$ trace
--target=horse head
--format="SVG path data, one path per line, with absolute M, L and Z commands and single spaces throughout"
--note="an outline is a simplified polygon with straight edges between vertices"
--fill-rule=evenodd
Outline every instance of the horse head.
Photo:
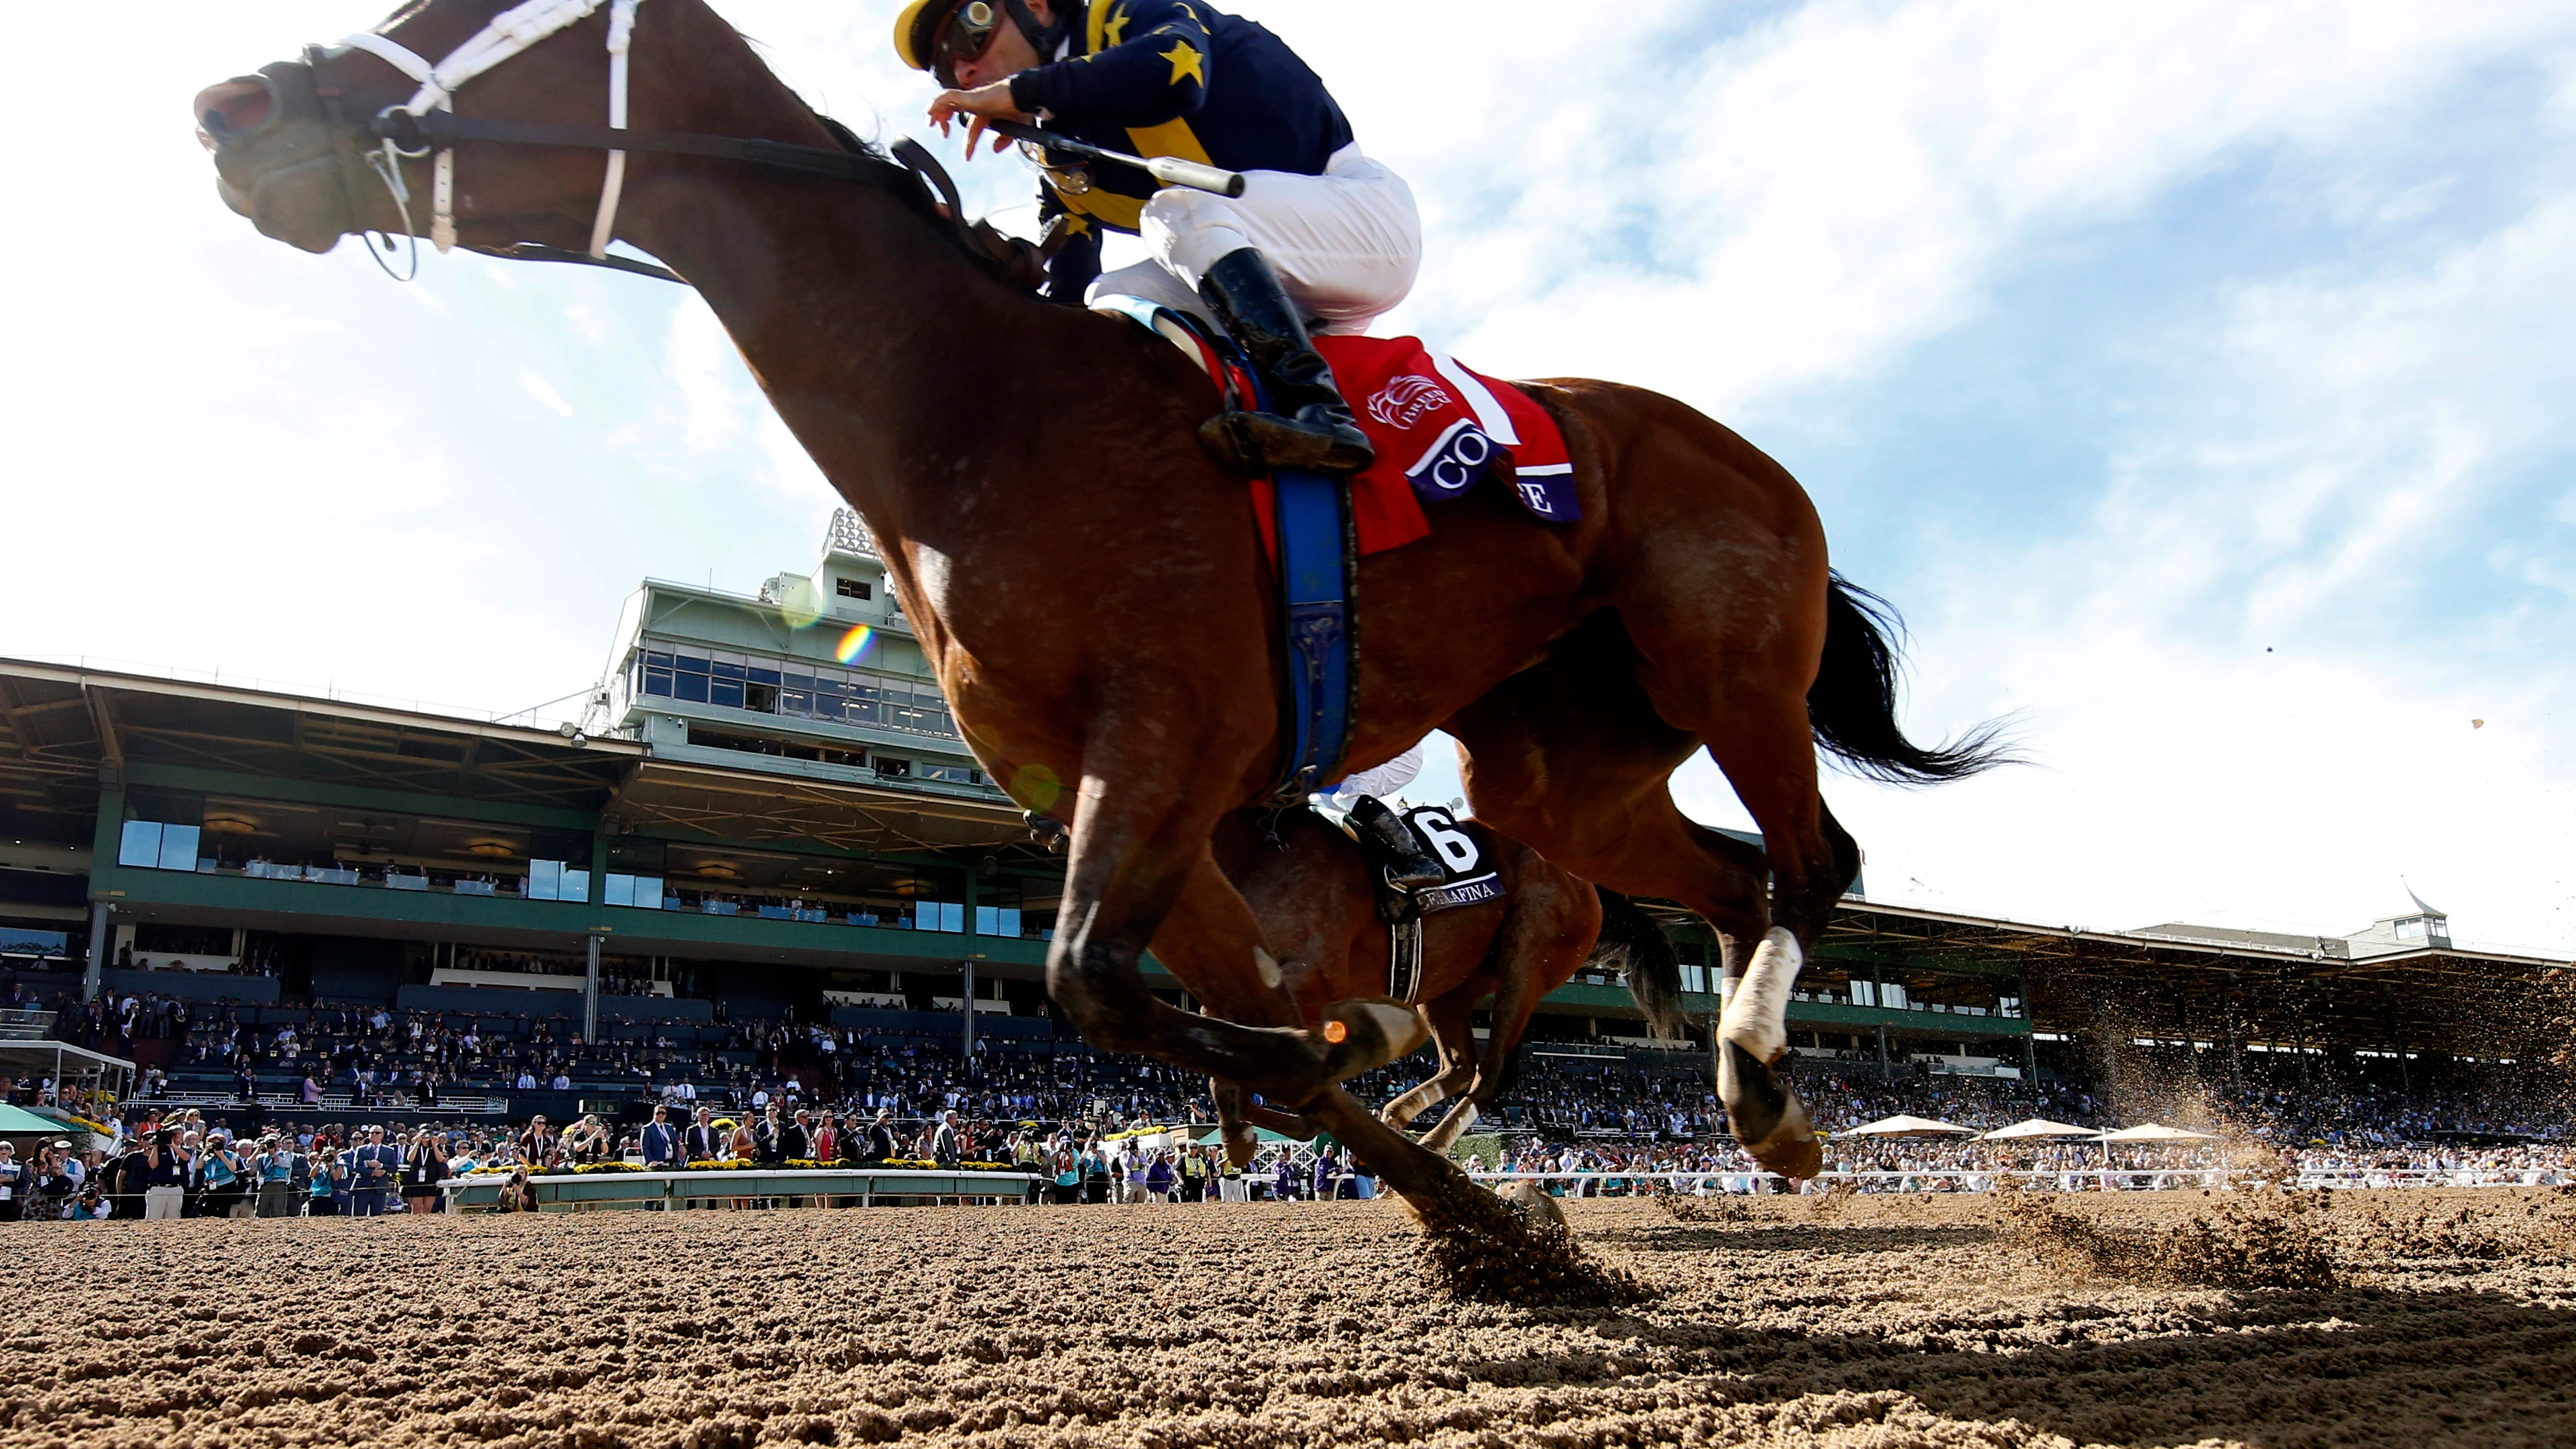
M 200 142 L 213 154 L 221 199 L 265 235 L 316 253 L 330 251 L 345 234 L 419 235 L 479 248 L 529 242 L 565 247 L 588 246 L 604 188 L 600 151 L 462 144 L 462 156 L 423 144 L 400 123 L 432 112 L 459 110 L 531 123 L 597 126 L 610 112 L 613 26 L 632 23 L 634 0 L 414 0 L 376 28 L 208 87 L 193 101 Z M 654 47 L 636 46 L 636 92 L 652 92 L 651 53 L 675 53 L 687 28 L 664 21 Z M 656 11 L 697 19 L 705 12 L 689 0 L 659 0 Z

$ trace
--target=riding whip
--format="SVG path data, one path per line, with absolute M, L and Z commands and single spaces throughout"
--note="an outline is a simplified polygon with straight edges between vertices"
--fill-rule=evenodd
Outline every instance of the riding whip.
M 1246 183 L 1243 174 L 1175 157 L 1139 157 L 1076 141 L 1025 124 L 986 118 L 985 125 L 997 133 L 1046 148 L 1142 170 L 1164 184 L 1186 187 L 1236 199 L 1244 194 Z

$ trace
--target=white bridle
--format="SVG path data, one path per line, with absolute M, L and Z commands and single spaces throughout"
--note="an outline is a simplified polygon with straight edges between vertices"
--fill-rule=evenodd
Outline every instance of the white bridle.
M 453 95 L 462 85 L 597 12 L 604 0 L 526 0 L 501 14 L 435 65 L 387 36 L 368 31 L 344 38 L 336 51 L 362 51 L 378 57 L 417 82 L 420 88 L 409 102 L 379 114 L 402 112 L 418 117 L 434 109 L 453 112 Z M 611 10 L 606 47 L 609 58 L 609 128 L 623 131 L 628 125 L 629 55 L 637 10 L 642 0 L 605 0 Z M 448 252 L 457 238 L 453 210 L 454 148 L 439 147 L 433 160 L 432 241 L 438 252 Z M 610 149 L 588 255 L 605 258 L 621 199 L 627 152 Z M 378 168 L 400 204 L 410 197 L 401 177 L 399 157 L 426 154 L 402 151 L 388 138 Z

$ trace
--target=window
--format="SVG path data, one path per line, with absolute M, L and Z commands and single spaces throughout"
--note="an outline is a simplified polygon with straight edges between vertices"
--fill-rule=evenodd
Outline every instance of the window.
M 969 766 L 929 763 L 922 763 L 916 772 L 918 778 L 963 784 L 976 783 L 976 772 Z
M 674 697 L 682 701 L 704 703 L 709 702 L 711 661 L 703 656 L 681 652 L 674 655 Z
M 875 771 L 881 777 L 909 778 L 912 773 L 911 761 L 879 756 L 873 759 Z
M 861 600 L 868 600 L 873 596 L 870 582 L 853 578 L 841 577 L 836 579 L 835 587 L 838 597 Z
M 2401 921 L 2396 924 L 2396 937 L 2401 940 L 2423 940 L 2427 934 L 2427 924 L 2422 918 Z
M 200 827 L 191 825 L 164 824 L 140 820 L 124 822 L 121 829 L 117 864 L 137 868 L 196 871 L 199 859 Z

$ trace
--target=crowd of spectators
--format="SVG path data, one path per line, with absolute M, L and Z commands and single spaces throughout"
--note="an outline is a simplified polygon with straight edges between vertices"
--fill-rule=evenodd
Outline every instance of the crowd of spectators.
M 49 1080 L 0 1081 L 0 1097 L 100 1123 L 97 1149 L 25 1145 L 0 1170 L 15 1215 L 78 1212 L 85 1191 L 109 1207 L 177 1201 L 176 1212 L 398 1212 L 403 1167 L 519 1173 L 618 1161 L 996 1162 L 1039 1175 L 1050 1198 L 1097 1201 L 1248 1195 L 1334 1196 L 1368 1191 L 1365 1178 L 1341 1165 L 1273 1148 L 1251 1174 L 1232 1179 L 1209 1151 L 1178 1137 L 1147 1153 L 1138 1133 L 1213 1119 L 1204 1079 L 1142 1058 L 1094 1053 L 1071 1036 L 979 1033 L 968 1056 L 954 1030 L 877 1029 L 789 1015 L 709 1021 L 627 1021 L 605 1007 L 605 1040 L 587 1041 L 568 1014 L 402 1011 L 387 1007 L 210 1005 L 139 995 L 38 1003 L 10 982 L 0 1000 L 57 1010 L 59 1039 L 157 1063 L 122 1104 Z M 2166 1185 L 2254 1152 L 2316 1181 L 2569 1181 L 2568 1104 L 2534 1074 L 2399 1085 L 2324 1072 L 2316 1087 L 2168 1085 L 2160 1097 L 2063 1080 L 1880 1073 L 1821 1057 L 1792 1069 L 1803 1099 L 1826 1134 L 1902 1113 L 1982 1132 L 2035 1116 L 2093 1131 L 2153 1118 L 2218 1132 L 2227 1145 L 2111 1148 L 2079 1139 L 2007 1146 L 1954 1139 L 1832 1139 L 1826 1167 L 1904 1189 L 1970 1185 L 2000 1170 L 2054 1175 L 2070 1187 L 2151 1173 Z M 1677 1174 L 1750 1188 L 1756 1177 L 1729 1139 L 1703 1056 L 1533 1044 L 1513 1086 L 1480 1122 L 1480 1168 L 1635 1179 Z M 553 1129 L 515 1100 L 533 1092 L 629 1104 L 606 1120 L 580 1113 Z M 1383 1101 L 1421 1077 L 1419 1058 L 1354 1079 L 1356 1094 Z M 640 1118 L 644 1103 L 658 1103 L 667 1139 Z M 310 1125 L 333 1114 L 383 1129 Z M 723 1138 L 676 1142 L 701 1128 Z

